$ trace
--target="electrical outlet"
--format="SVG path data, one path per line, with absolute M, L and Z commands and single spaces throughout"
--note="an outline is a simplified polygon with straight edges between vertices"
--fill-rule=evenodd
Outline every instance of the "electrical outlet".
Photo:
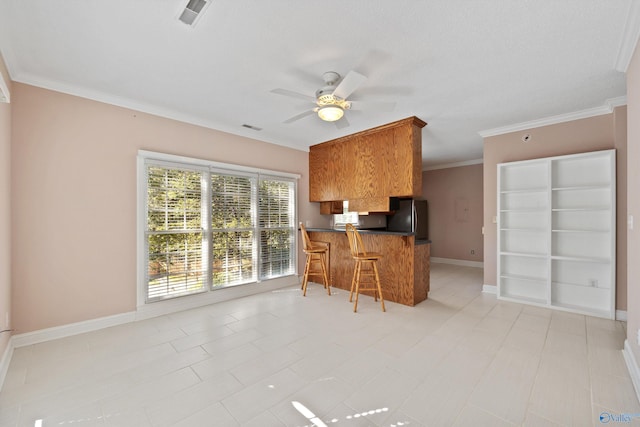
M 470 252 L 471 255 L 474 255 L 475 254 L 475 250 L 473 249 L 471 249 Z
M 590 281 L 590 286 L 593 287 L 598 287 L 598 280 L 592 279 Z

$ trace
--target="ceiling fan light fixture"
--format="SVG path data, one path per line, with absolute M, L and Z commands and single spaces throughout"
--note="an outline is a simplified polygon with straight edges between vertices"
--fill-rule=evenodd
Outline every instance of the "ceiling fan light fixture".
M 344 113 L 344 109 L 339 106 L 335 105 L 326 105 L 319 108 L 317 113 L 320 118 L 325 121 L 331 122 L 336 121 L 343 117 Z

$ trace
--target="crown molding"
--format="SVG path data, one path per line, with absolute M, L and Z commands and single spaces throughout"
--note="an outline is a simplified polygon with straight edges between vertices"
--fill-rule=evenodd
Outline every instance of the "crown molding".
M 623 33 L 619 46 L 614 66 L 615 69 L 620 72 L 626 73 L 640 37 L 640 2 L 635 0 L 631 0 Z
M 491 129 L 480 131 L 478 132 L 481 137 L 485 138 L 525 130 L 583 119 L 612 113 L 615 107 L 626 105 L 627 101 L 626 96 L 607 99 L 603 105 L 598 107 L 548 117 Z
M 153 104 L 140 102 L 124 97 L 117 96 L 101 91 L 87 89 L 71 84 L 66 84 L 45 79 L 29 74 L 21 74 L 12 79 L 16 82 L 94 101 L 164 118 L 238 136 L 285 147 L 300 151 L 308 151 L 307 147 L 302 148 L 293 144 L 285 143 L 268 138 L 256 138 L 255 131 L 244 128 L 238 128 L 214 121 L 183 113 L 172 109 L 159 107 Z
M 6 103 L 10 103 L 10 92 L 8 88 L 7 82 L 5 81 L 4 76 L 1 72 L 0 74 L 0 102 Z
M 611 98 L 606 100 L 605 102 L 610 108 L 612 112 L 615 108 L 622 106 L 627 105 L 627 97 L 625 96 L 619 96 L 621 97 Z
M 423 171 L 429 171 L 443 169 L 458 167 L 474 165 L 479 164 L 483 164 L 483 159 L 474 159 L 471 160 L 441 164 L 426 167 Z

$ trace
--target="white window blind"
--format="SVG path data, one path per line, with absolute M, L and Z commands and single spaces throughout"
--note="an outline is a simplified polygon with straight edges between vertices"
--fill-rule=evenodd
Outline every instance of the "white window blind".
M 236 176 L 211 173 L 212 210 L 213 274 L 213 285 L 218 287 L 245 283 L 256 281 L 257 275 L 257 253 L 255 239 L 255 208 L 256 178 L 249 176 Z
M 295 246 L 294 242 L 295 236 L 295 181 L 275 178 L 261 178 L 259 185 L 259 216 L 261 261 L 260 270 L 262 279 L 280 276 L 294 273 Z
M 180 169 L 169 169 L 151 164 L 147 169 L 147 226 L 146 230 L 148 261 L 147 265 L 148 285 L 148 299 L 152 300 L 160 298 L 178 296 L 205 290 L 205 275 L 202 219 L 202 188 L 203 174 L 199 171 Z
M 145 227 L 144 269 L 145 301 L 150 302 L 232 286 L 295 274 L 296 244 L 296 179 L 248 171 L 244 167 L 237 171 L 204 165 L 201 160 L 191 165 L 182 161 L 177 163 L 145 158 L 144 165 Z

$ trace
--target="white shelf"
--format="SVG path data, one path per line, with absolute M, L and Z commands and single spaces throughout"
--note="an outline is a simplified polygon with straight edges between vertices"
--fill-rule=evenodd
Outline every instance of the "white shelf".
M 499 230 L 504 231 L 512 231 L 531 232 L 546 232 L 547 230 L 543 228 L 502 228 Z
M 592 286 L 584 284 L 575 283 L 571 283 L 556 281 L 552 281 L 551 283 L 552 287 L 555 286 L 559 286 L 574 287 L 579 288 L 600 289 L 608 289 L 610 288 L 597 286 Z
M 555 233 L 610 233 L 610 230 L 597 230 L 577 229 L 552 229 L 551 231 Z
M 570 186 L 572 187 L 554 187 L 550 190 L 555 191 L 571 191 L 580 190 L 578 191 L 587 190 L 591 190 L 610 189 L 611 185 L 608 183 L 600 185 Z
M 613 319 L 615 312 L 615 242 L 616 216 L 615 149 L 596 152 L 498 164 L 498 298 Z
M 547 212 L 549 208 L 521 208 L 519 209 L 504 209 L 499 211 L 502 212 L 519 212 L 523 213 L 530 212 Z
M 608 211 L 612 209 L 608 207 L 581 207 L 579 208 L 552 208 L 551 211 L 554 212 L 567 212 L 586 211 Z
M 529 257 L 534 258 L 546 258 L 549 256 L 546 254 L 529 253 L 515 252 L 501 252 L 500 255 L 509 256 Z
M 611 259 L 606 258 L 590 257 L 572 256 L 556 255 L 552 255 L 550 259 L 554 260 L 573 261 L 584 262 L 607 263 L 605 264 L 611 263 Z
M 547 279 L 543 277 L 528 276 L 520 275 L 516 275 L 504 274 L 499 277 L 506 279 L 513 279 L 529 281 L 540 282 L 546 282 Z
M 504 190 L 499 193 L 503 194 L 526 193 L 544 193 L 548 192 L 547 187 L 542 187 L 538 188 L 526 188 L 520 189 Z

